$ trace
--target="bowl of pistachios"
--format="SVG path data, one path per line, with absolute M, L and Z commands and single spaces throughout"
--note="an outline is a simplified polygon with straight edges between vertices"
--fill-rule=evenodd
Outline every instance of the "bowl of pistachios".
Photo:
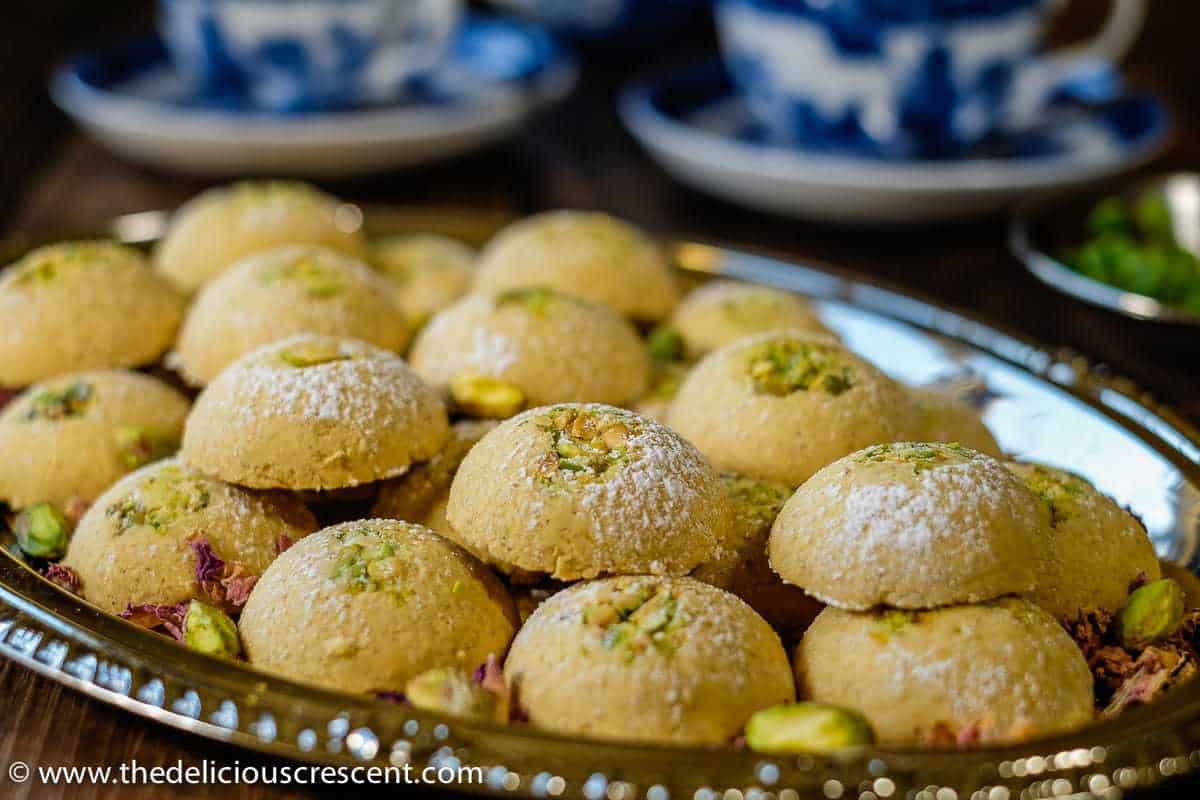
M 1067 201 L 1058 200 L 1024 208 L 1014 218 L 1009 231 L 1009 247 L 1026 268 L 1044 284 L 1082 301 L 1132 318 L 1179 326 L 1200 326 L 1200 173 L 1172 173 L 1143 180 L 1119 192 Z

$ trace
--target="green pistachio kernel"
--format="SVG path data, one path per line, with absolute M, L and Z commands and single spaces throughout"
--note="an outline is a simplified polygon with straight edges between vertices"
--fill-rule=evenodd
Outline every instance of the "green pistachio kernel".
M 413 678 L 406 684 L 404 692 L 406 699 L 414 706 L 420 709 L 482 721 L 504 722 L 508 717 L 508 710 L 503 697 L 484 688 L 474 681 L 468 672 L 460 668 L 435 668 L 422 673 Z
M 776 706 L 756 712 L 748 721 L 745 730 L 747 746 L 758 752 L 777 755 L 797 753 L 812 753 L 827 754 L 851 748 L 865 747 L 874 743 L 874 734 L 868 721 L 857 711 L 816 702 L 801 702 Z
M 474 417 L 490 419 L 505 419 L 518 413 L 525 407 L 527 399 L 521 388 L 514 384 L 500 379 L 473 373 L 463 373 L 452 378 L 449 384 L 449 391 L 452 399 L 459 410 Z
M 668 326 L 659 326 L 652 331 L 647 339 L 647 348 L 652 358 L 658 361 L 677 361 L 682 359 L 684 354 L 684 341 L 682 335 L 675 328 Z
M 798 340 L 784 340 L 772 342 L 757 350 L 750 360 L 748 370 L 756 392 L 782 397 L 801 391 L 819 389 L 837 397 L 855 386 L 855 376 L 849 366 L 843 363 L 836 348 Z
M 20 550 L 29 556 L 37 558 L 54 559 L 62 557 L 65 553 L 71 528 L 71 524 L 59 510 L 49 503 L 41 503 L 23 510 L 16 518 L 13 525 L 15 537 Z
M 183 626 L 183 642 L 191 649 L 205 654 L 229 658 L 236 658 L 242 650 L 236 625 L 230 617 L 218 608 L 192 599 L 188 607 Z
M 326 299 L 342 293 L 346 288 L 341 275 L 337 270 L 310 258 L 302 258 L 294 262 L 276 266 L 263 272 L 260 277 L 260 282 L 267 286 L 281 282 L 289 282 L 298 284 L 308 296 L 314 299 Z
M 1185 610 L 1185 596 L 1183 590 L 1173 579 L 1165 578 L 1145 584 L 1133 592 L 1125 605 L 1117 615 L 1116 624 L 1118 638 L 1123 646 L 1136 649 L 1171 636 L 1179 629 Z
M 553 290 L 541 287 L 533 287 L 531 288 L 515 288 L 501 291 L 495 295 L 494 302 L 497 307 L 517 305 L 522 307 L 531 314 L 538 316 L 546 316 L 555 302 L 563 298 Z
M 114 435 L 118 450 L 118 457 L 125 466 L 131 469 L 137 468 L 169 456 L 179 448 L 178 434 L 165 432 L 144 426 L 121 426 L 116 429 Z
M 37 419 L 54 420 L 79 416 L 86 411 L 93 397 L 94 391 L 91 385 L 83 382 L 75 382 L 63 388 L 43 390 L 32 397 L 30 408 L 26 415 L 26 419 L 33 420 Z
M 343 353 L 337 345 L 321 342 L 310 342 L 294 347 L 285 349 L 279 353 L 279 358 L 287 364 L 296 368 L 305 368 L 339 361 L 352 360 L 351 356 Z

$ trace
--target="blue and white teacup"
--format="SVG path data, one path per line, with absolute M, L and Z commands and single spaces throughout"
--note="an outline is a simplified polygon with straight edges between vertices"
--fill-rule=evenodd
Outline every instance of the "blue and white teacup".
M 324 110 L 375 105 L 400 99 L 411 81 L 432 69 L 442 59 L 460 18 L 460 0 L 160 0 L 160 30 L 174 63 L 195 92 L 205 98 L 243 100 L 254 107 L 276 111 Z
M 1115 90 L 1117 79 L 1113 66 L 1135 40 L 1144 17 L 1146 0 L 1117 0 L 1102 32 L 1088 44 L 1057 53 L 1038 53 L 1040 36 L 1061 0 L 717 0 L 717 21 L 725 63 L 751 111 L 776 140 L 809 148 L 903 158 L 957 156 L 996 132 L 1021 129 L 1037 123 L 1050 101 L 1066 88 L 1098 98 Z
M 642 44 L 655 35 L 681 25 L 695 16 L 702 6 L 701 0 L 491 0 L 494 5 L 536 20 L 553 31 L 575 39 L 595 41 L 618 47 L 628 44 Z

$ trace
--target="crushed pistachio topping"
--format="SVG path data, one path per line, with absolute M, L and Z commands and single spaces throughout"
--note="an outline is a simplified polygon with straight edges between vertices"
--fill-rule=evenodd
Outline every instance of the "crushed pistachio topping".
M 878 444 L 871 446 L 861 451 L 854 457 L 854 461 L 859 464 L 880 463 L 900 463 L 912 465 L 914 474 L 919 474 L 940 464 L 977 458 L 979 454 L 956 443 L 913 443 L 906 442 Z
M 352 356 L 344 353 L 336 344 L 318 341 L 305 343 L 292 347 L 287 348 L 279 352 L 279 358 L 288 365 L 297 368 L 305 368 L 340 361 L 352 360 Z
M 546 316 L 550 311 L 553 304 L 563 298 L 551 289 L 540 287 L 514 288 L 501 291 L 494 296 L 494 303 L 497 308 L 502 308 L 508 306 L 520 306 L 530 313 L 537 316 Z
M 94 388 L 89 384 L 77 381 L 59 389 L 46 389 L 33 396 L 26 418 L 30 420 L 55 420 L 79 416 L 85 413 L 94 397 Z
M 448 386 L 451 397 L 458 409 L 464 413 L 474 417 L 488 419 L 505 419 L 514 415 L 525 407 L 527 400 L 521 388 L 515 384 L 497 378 L 471 373 L 462 373 L 453 377 Z
M 106 509 L 106 515 L 116 520 L 118 535 L 139 526 L 146 526 L 156 531 L 163 531 L 182 516 L 198 512 L 206 508 L 210 501 L 210 493 L 202 480 L 188 476 L 180 467 L 171 465 L 147 477 L 129 494 Z
M 41 248 L 30 253 L 15 266 L 15 285 L 26 286 L 51 283 L 68 270 L 103 261 L 111 261 L 116 257 L 132 252 L 118 246 L 103 242 L 70 242 Z
M 551 462 L 555 474 L 569 473 L 582 478 L 607 479 L 628 462 L 628 443 L 636 423 L 633 417 L 604 411 L 563 406 L 550 409 L 547 415 L 541 418 L 539 427 L 551 435 L 553 442 Z
M 754 529 L 760 529 L 771 525 L 793 493 L 793 489 L 785 485 L 765 482 L 733 474 L 726 474 L 721 476 L 736 513 L 741 520 Z
M 338 537 L 341 545 L 330 577 L 352 595 L 368 592 L 384 592 L 398 603 L 404 602 L 411 594 L 406 581 L 408 569 L 403 554 L 403 545 L 379 538 L 367 527 L 348 532 L 342 532 Z
M 645 581 L 636 581 L 585 607 L 583 611 L 583 623 L 602 629 L 600 644 L 603 651 L 621 653 L 628 661 L 651 648 L 664 655 L 672 654 L 678 645 L 678 632 L 690 622 L 689 614 L 680 610 L 677 597 L 671 592 Z
M 1074 504 L 1089 489 L 1089 484 L 1083 479 L 1068 472 L 1051 469 L 1040 465 L 1032 465 L 1032 469 L 1021 476 L 1027 486 L 1046 506 L 1050 512 L 1052 526 L 1057 527 L 1070 518 Z
M 756 393 L 783 397 L 799 391 L 822 390 L 833 396 L 839 396 L 854 387 L 856 379 L 853 370 L 846 364 L 835 347 L 795 340 L 771 341 L 755 350 L 749 360 L 748 370 Z
M 311 299 L 324 299 L 336 296 L 344 291 L 346 287 L 341 273 L 335 268 L 309 257 L 305 257 L 292 262 L 272 266 L 261 273 L 259 279 L 263 286 L 269 286 L 279 283 L 297 283 Z
M 118 457 L 122 464 L 131 469 L 137 468 L 171 455 L 179 448 L 179 435 L 174 432 L 168 432 L 145 426 L 120 426 L 113 432 L 118 449 Z

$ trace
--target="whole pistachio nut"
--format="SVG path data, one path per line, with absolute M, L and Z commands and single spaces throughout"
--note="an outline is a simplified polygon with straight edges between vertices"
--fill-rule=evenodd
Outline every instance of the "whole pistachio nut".
M 810 753 L 828 753 L 850 748 L 866 746 L 874 743 L 874 735 L 869 723 L 862 715 L 852 710 L 816 702 L 801 702 L 776 706 L 756 712 L 747 723 L 745 731 L 748 746 L 755 751 L 771 754 Z
M 69 536 L 72 526 L 65 516 L 50 503 L 41 503 L 23 510 L 16 518 L 13 527 L 18 546 L 26 555 L 37 558 L 54 559 L 62 557 L 65 553 Z
M 505 721 L 508 715 L 506 704 L 501 696 L 484 688 L 472 679 L 471 674 L 460 668 L 435 668 L 419 674 L 407 683 L 404 694 L 410 703 L 417 708 L 483 721 Z
M 1147 583 L 1133 592 L 1117 616 L 1116 622 L 1118 638 L 1122 645 L 1129 648 L 1140 648 L 1153 642 L 1168 638 L 1179 629 L 1185 610 L 1185 598 L 1183 590 L 1173 579 L 1165 578 Z
M 189 605 L 184 621 L 183 632 L 183 641 L 189 648 L 205 654 L 230 658 L 236 658 L 241 650 L 239 635 L 236 625 L 230 617 L 218 608 L 193 599 Z
M 465 413 L 475 417 L 494 419 L 505 419 L 514 415 L 522 410 L 527 402 L 524 392 L 516 385 L 496 378 L 470 373 L 464 373 L 454 377 L 449 383 L 449 391 L 456 406 Z
M 652 358 L 659 361 L 677 361 L 683 358 L 684 350 L 684 342 L 681 334 L 675 328 L 663 325 L 656 328 L 650 333 L 647 339 L 647 348 Z

